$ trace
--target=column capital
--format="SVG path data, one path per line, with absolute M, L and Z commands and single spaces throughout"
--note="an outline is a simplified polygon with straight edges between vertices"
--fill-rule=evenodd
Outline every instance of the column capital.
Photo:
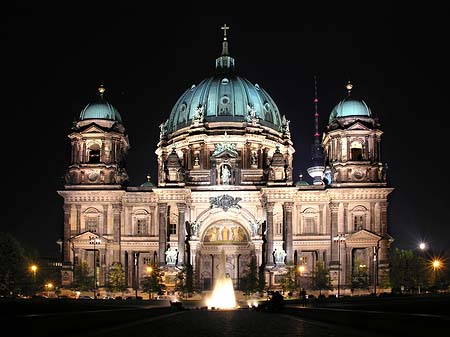
M 267 202 L 265 205 L 266 211 L 269 212 L 273 212 L 274 204 L 276 203 L 272 202 Z
M 176 204 L 179 212 L 183 212 L 185 211 L 187 206 L 186 203 L 178 203 Z
M 330 208 L 332 212 L 338 212 L 339 208 L 339 206 L 340 204 L 335 202 L 331 202 L 329 205 Z
M 283 206 L 285 210 L 285 211 L 292 212 L 292 207 L 293 209 L 294 202 L 284 202 Z
M 167 209 L 167 203 L 158 203 L 158 208 L 160 213 L 165 213 Z

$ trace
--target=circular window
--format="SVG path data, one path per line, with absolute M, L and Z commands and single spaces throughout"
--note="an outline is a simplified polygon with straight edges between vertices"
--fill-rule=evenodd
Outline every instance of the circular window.
M 228 104 L 229 104 L 230 101 L 228 97 L 227 96 L 223 96 L 221 99 L 221 103 L 225 105 Z
M 269 112 L 271 109 L 270 104 L 266 102 L 264 105 L 264 109 Z
M 230 81 L 226 78 L 223 78 L 221 82 L 223 85 L 227 85 L 229 82 Z

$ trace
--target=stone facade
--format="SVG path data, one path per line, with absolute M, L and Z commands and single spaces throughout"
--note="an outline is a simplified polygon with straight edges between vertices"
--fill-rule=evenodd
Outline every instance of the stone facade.
M 174 110 L 166 123 L 160 125 L 161 135 L 156 151 L 158 167 L 157 186 L 146 184 L 135 187 L 128 186 L 124 163 L 129 144 L 122 121 L 105 118 L 80 119 L 69 136 L 72 148 L 71 162 L 68 169 L 65 189 L 58 192 L 64 198 L 64 237 L 63 286 L 71 286 L 74 267 L 84 261 L 96 272 L 99 287 L 106 285 L 109 268 L 113 262 L 121 262 L 125 271 L 127 286 L 139 286 L 145 275 L 147 265 L 158 265 L 164 273 L 167 285 L 173 285 L 177 271 L 188 263 L 193 266 L 195 276 L 203 289 L 210 289 L 214 281 L 220 253 L 225 250 L 227 271 L 236 288 L 247 271 L 250 260 L 256 257 L 257 265 L 264 269 L 267 286 L 277 288 L 290 266 L 302 267 L 302 287 L 310 287 L 319 261 L 329 270 L 333 285 L 344 291 L 350 290 L 356 271 L 366 276 L 369 286 L 380 285 L 387 276 L 389 247 L 392 240 L 388 233 L 387 218 L 388 197 L 393 189 L 387 186 L 385 167 L 381 164 L 380 142 L 382 133 L 376 120 L 370 116 L 338 116 L 331 121 L 324 133 L 322 144 L 324 151 L 324 183 L 294 184 L 292 177 L 293 149 L 288 121 L 273 106 L 269 123 L 260 117 L 262 112 L 243 100 L 238 101 L 236 92 L 234 97 L 230 94 L 221 100 L 220 112 L 212 117 L 207 106 L 195 106 L 195 111 L 189 115 L 189 103 Z M 247 105 L 248 116 L 237 117 L 225 110 L 229 100 Z M 224 86 L 241 79 L 222 67 L 214 79 Z M 182 125 L 176 125 L 173 119 L 183 120 Z M 230 56 L 221 54 L 221 62 Z M 185 110 L 186 116 L 180 117 Z

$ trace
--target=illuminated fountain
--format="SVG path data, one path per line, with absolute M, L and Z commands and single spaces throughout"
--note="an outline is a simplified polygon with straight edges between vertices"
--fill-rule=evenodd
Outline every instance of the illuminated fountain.
M 219 309 L 234 309 L 238 307 L 236 302 L 232 279 L 226 275 L 225 263 L 226 259 L 224 250 L 222 249 L 219 262 L 218 273 L 214 286 L 214 288 L 211 297 L 207 298 L 206 303 L 208 309 L 214 308 Z

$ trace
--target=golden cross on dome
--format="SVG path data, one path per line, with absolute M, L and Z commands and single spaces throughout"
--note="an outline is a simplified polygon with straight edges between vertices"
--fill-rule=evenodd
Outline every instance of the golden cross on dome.
M 231 28 L 229 27 L 225 24 L 223 24 L 225 25 L 220 28 L 224 31 L 224 40 L 227 40 L 226 34 L 227 36 L 227 30 Z

